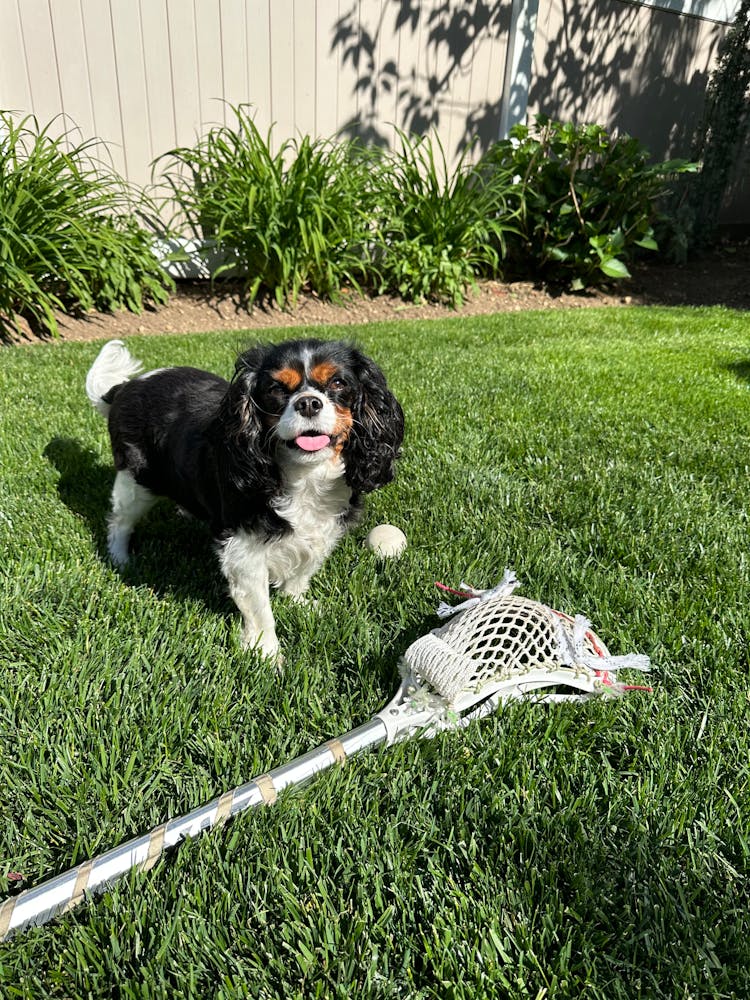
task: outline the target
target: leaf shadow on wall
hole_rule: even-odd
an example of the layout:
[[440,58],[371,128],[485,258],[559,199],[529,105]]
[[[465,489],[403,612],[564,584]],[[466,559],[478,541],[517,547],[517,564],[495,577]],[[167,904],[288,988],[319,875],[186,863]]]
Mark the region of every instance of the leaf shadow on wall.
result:
[[[357,2],[333,26],[331,52],[338,55],[342,67],[354,70],[353,94],[357,109],[341,129],[344,134],[377,146],[389,146],[393,125],[416,136],[438,128],[445,135],[449,118],[455,120],[459,139],[447,153],[459,153],[468,142],[476,141],[480,153],[499,137],[504,111],[512,121],[522,119],[527,105],[525,81],[510,79],[507,97],[503,93],[511,19],[511,1],[449,0],[431,6],[415,0],[382,0],[377,16],[362,16],[367,7]],[[587,3],[560,0],[559,27],[554,26],[550,12],[540,8],[537,36],[549,35],[542,53],[538,39],[528,95],[528,108],[564,120],[598,123],[635,136],[657,157],[690,155],[696,129],[700,121],[708,73],[688,69],[700,45],[717,46],[724,28],[717,23],[699,32],[694,19],[659,10],[649,10],[616,0]],[[467,100],[466,80],[479,47],[494,43],[486,86],[469,88],[477,95]],[[648,25],[644,38],[643,17]]]

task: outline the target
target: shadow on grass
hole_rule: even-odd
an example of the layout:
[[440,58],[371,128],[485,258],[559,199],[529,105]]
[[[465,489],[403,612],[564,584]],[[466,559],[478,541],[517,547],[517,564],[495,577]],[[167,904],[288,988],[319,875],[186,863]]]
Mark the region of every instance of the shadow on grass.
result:
[[80,442],[71,438],[55,437],[46,446],[43,453],[48,462],[57,469],[59,476],[57,487],[60,498],[65,505],[81,517],[88,525],[100,556],[106,557],[106,518],[113,479],[112,470],[98,462],[94,453],[84,448]]
[[738,380],[750,385],[750,359],[731,363],[724,366],[726,370],[733,374]]
[[[201,600],[213,612],[232,614],[234,607],[225,590],[225,585],[219,569],[210,532],[202,523],[179,514],[171,501],[161,501],[137,525],[131,545],[132,559],[122,571],[123,582],[133,585],[146,585],[159,595],[171,594],[180,598]],[[114,474],[112,467],[101,464],[96,455],[75,439],[56,437],[45,447],[44,456],[59,471],[58,491],[61,501],[86,522],[101,560],[108,561],[106,527]]]

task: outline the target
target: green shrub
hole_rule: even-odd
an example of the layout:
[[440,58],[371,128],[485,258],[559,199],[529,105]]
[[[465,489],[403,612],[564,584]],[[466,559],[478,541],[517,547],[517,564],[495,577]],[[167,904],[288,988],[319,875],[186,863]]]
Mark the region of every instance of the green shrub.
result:
[[370,173],[366,152],[356,144],[306,138],[285,141],[276,153],[271,152],[271,133],[264,140],[245,106],[235,107],[236,127],[215,127],[192,147],[174,149],[163,155],[167,162],[164,178],[193,236],[210,244],[223,261],[213,273],[217,277],[238,271],[246,276],[248,298],[254,302],[262,288],[272,293],[280,305],[294,302],[303,288],[331,297],[345,284],[359,285],[364,272],[364,252],[369,236]]
[[166,301],[171,282],[153,254],[151,235],[138,225],[137,216],[145,217],[151,207],[144,195],[125,183],[118,175],[95,158],[96,140],[73,144],[69,133],[53,138],[50,124],[42,130],[32,115],[17,121],[9,112],[0,112],[0,331],[16,325],[19,314],[53,335],[57,330],[55,311],[111,310],[123,307],[138,312],[147,300],[159,303]]
[[511,173],[501,165],[483,179],[467,161],[469,150],[465,150],[456,167],[449,171],[444,151],[438,139],[409,137],[399,132],[400,146],[393,153],[384,153],[377,185],[381,195],[375,252],[380,279],[380,291],[395,291],[409,300],[438,299],[459,305],[478,275],[494,275],[498,273],[505,248],[505,238],[513,223],[504,197],[511,185]]
[[629,136],[613,137],[600,125],[576,125],[538,116],[534,126],[516,125],[511,130],[510,137],[493,145],[479,166],[484,176],[511,171],[515,178],[513,194],[517,204],[519,236],[510,247],[516,265],[549,278],[566,281],[579,288],[600,279],[629,277],[628,265],[638,248],[658,250],[653,228],[660,215],[659,204],[665,195],[668,176],[695,168],[683,159],[652,165],[639,141]]

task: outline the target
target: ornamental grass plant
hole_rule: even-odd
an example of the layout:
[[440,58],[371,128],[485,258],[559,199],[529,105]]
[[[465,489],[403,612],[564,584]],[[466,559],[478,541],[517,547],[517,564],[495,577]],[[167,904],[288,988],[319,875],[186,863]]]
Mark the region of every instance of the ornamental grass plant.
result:
[[11,329],[20,315],[49,335],[57,332],[55,311],[84,312],[93,309],[104,311],[125,308],[139,312],[146,303],[165,303],[173,283],[152,253],[152,232],[143,226],[153,221],[154,207],[141,190],[127,184],[97,156],[102,152],[101,144],[94,140],[76,142],[72,132],[54,133],[55,121],[42,128],[31,115],[18,120],[8,112],[0,112],[0,329]]
[[376,228],[377,240],[373,250],[381,291],[395,292],[408,300],[438,299],[459,306],[479,276],[496,276],[500,274],[508,232],[513,231],[514,215],[507,198],[511,185],[513,171],[500,167],[483,176],[470,162],[471,147],[466,147],[454,167],[449,166],[445,152],[437,136],[410,137],[399,131],[397,149],[382,153],[377,176],[378,210]]
[[178,225],[185,225],[199,241],[206,241],[221,260],[213,275],[241,274],[251,304],[262,291],[271,294],[280,306],[293,305],[302,289],[333,299],[346,284],[358,289],[371,271],[365,257],[370,235],[373,198],[369,153],[353,142],[311,139],[284,140],[274,153],[271,132],[262,137],[247,106],[234,107],[235,125],[214,127],[192,147],[174,148],[160,160],[163,181],[178,208]]

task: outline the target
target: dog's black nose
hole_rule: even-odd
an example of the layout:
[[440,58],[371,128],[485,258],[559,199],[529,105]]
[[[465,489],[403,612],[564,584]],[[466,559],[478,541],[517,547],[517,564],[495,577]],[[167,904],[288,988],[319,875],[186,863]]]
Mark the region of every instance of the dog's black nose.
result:
[[318,397],[313,395],[305,395],[299,397],[294,404],[294,409],[297,413],[306,418],[311,418],[315,416],[321,411],[323,404],[322,400]]

